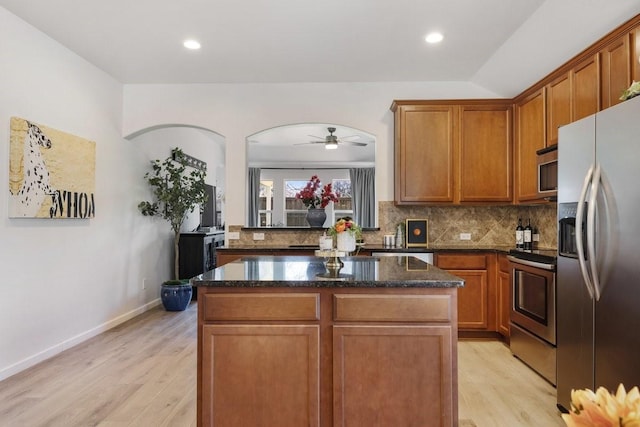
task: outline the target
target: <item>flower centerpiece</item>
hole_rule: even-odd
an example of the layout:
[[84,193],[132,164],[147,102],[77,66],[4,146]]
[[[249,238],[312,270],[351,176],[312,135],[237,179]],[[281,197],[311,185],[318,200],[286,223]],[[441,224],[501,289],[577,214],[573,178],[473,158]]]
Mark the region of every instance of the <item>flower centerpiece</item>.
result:
[[640,393],[637,386],[632,388],[627,394],[624,386],[620,384],[615,395],[611,395],[604,387],[599,387],[595,393],[588,389],[571,391],[571,410],[569,414],[563,414],[562,417],[568,427],[585,427],[589,426],[610,427],[635,426],[640,425]]
[[322,227],[326,219],[326,215],[324,209],[330,202],[338,202],[338,194],[333,192],[331,183],[322,186],[321,182],[317,175],[313,175],[304,188],[297,193],[294,198],[301,200],[308,210],[307,219],[311,227]]
[[329,234],[336,237],[336,246],[338,251],[353,252],[356,247],[356,239],[361,238],[362,228],[350,217],[344,217],[337,220],[335,224],[329,229]]

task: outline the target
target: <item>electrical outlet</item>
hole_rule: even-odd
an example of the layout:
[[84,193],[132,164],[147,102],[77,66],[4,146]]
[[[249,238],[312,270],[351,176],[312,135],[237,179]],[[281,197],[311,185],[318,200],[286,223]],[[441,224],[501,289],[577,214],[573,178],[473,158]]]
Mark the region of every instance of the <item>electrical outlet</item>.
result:
[[265,234],[263,233],[253,233],[253,240],[255,241],[260,240],[264,240],[265,238]]
[[240,235],[239,232],[227,232],[226,234],[229,240],[238,240],[240,239]]
[[460,233],[460,240],[471,240],[471,233]]
[[143,278],[142,281],[142,289],[145,290],[146,288],[146,283],[147,279],[145,278]]

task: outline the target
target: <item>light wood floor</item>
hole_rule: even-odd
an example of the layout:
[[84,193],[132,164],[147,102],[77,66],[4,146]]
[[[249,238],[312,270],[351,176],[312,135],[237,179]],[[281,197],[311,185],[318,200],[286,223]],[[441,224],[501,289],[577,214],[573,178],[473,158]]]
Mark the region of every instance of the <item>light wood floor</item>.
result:
[[[160,307],[148,312],[32,368],[0,382],[0,427],[68,427],[83,426],[118,427],[196,426],[196,304],[192,303],[185,312],[166,312]],[[513,357],[506,345],[493,341],[461,341],[459,345],[459,409],[461,426],[473,426],[462,420],[472,420],[477,427],[564,426],[555,406],[555,389]]]

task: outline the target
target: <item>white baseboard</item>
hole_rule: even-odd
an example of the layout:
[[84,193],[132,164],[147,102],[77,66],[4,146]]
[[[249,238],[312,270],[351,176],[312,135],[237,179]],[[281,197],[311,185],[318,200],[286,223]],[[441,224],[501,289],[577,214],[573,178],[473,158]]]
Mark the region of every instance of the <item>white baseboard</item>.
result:
[[99,334],[109,330],[161,304],[161,300],[158,298],[137,308],[106,322],[96,327],[70,338],[43,351],[22,360],[1,370],[0,371],[0,381],[5,379],[54,356],[87,340]]

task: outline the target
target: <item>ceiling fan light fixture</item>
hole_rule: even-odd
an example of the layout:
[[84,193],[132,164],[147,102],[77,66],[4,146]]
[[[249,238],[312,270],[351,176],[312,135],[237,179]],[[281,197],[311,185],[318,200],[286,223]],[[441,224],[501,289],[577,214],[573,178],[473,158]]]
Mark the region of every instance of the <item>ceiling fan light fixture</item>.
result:
[[325,145],[325,149],[330,150],[336,149],[338,148],[338,144],[337,141],[335,142],[327,142]]
[[425,40],[427,43],[431,44],[435,44],[440,43],[443,39],[444,38],[442,33],[437,32],[433,32],[426,35]]

